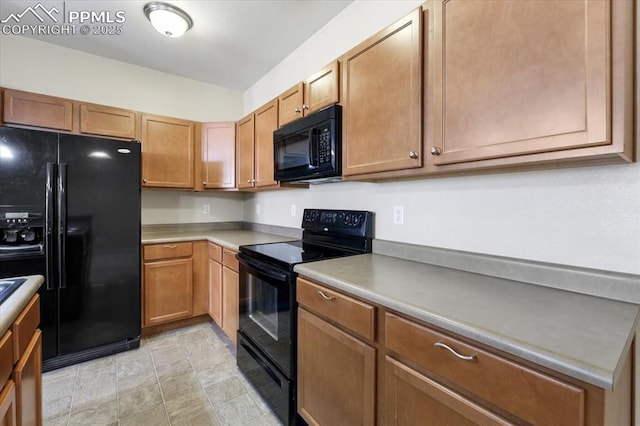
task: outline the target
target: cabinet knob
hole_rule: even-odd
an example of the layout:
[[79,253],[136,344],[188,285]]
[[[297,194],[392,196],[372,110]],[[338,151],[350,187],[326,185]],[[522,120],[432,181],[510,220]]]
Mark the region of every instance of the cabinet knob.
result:
[[412,159],[417,159],[419,156],[418,152],[414,151],[410,151],[409,156]]
[[310,106],[306,104],[303,104],[302,107],[303,110],[309,110],[310,108]]
[[145,183],[147,183],[147,179],[143,179],[143,183],[147,184]]
[[202,182],[203,185],[207,185],[207,182],[206,181],[202,181]]
[[302,112],[301,109],[296,107],[294,110],[295,113],[300,113]]
[[438,147],[432,147],[430,152],[431,152],[432,155],[437,156],[441,154],[441,149]]

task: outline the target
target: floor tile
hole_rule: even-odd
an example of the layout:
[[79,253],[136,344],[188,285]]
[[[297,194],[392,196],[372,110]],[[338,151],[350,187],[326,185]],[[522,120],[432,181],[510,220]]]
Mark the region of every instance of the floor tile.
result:
[[175,333],[165,333],[150,337],[149,336],[148,341],[149,345],[152,351],[156,351],[173,347],[178,347],[181,343]]
[[159,367],[156,367],[156,373],[159,379],[166,379],[177,376],[192,372],[193,368],[191,364],[188,359],[183,359],[171,364],[163,365]]
[[222,423],[225,425],[237,425],[244,424],[260,417],[264,416],[264,413],[248,395],[242,395],[242,396],[220,404],[214,403],[214,408],[221,417]]
[[191,394],[197,391],[202,391],[202,388],[194,372],[189,373],[177,376],[173,376],[167,379],[161,379],[160,383],[164,399],[166,403],[172,400],[179,399],[188,394]]
[[47,419],[59,417],[64,415],[68,415],[71,409],[72,396],[71,395],[60,398],[46,401],[46,405],[43,400],[43,417],[45,420]]
[[154,365],[157,368],[183,360],[187,359],[187,355],[181,346],[176,346],[178,347],[174,347],[163,349],[153,351],[153,355],[152,356]]
[[155,372],[152,370],[144,374],[132,376],[126,376],[117,380],[117,392],[120,393],[130,391],[135,389],[138,387],[156,384],[158,384],[158,379]]
[[135,416],[145,411],[147,411],[159,405],[163,406],[163,400],[159,385],[157,384],[151,384],[153,385],[142,386],[130,391],[120,394],[118,398],[118,414],[120,418],[125,418]]
[[211,406],[205,394],[201,389],[194,392],[181,394],[177,398],[165,402],[165,404],[171,424],[180,423],[184,424],[200,414],[211,410]]
[[161,404],[147,410],[143,411],[136,415],[122,419],[122,417],[119,422],[119,426],[139,426],[143,425],[164,426],[169,426],[169,422],[164,405]]
[[75,390],[72,403],[71,412],[73,414],[80,411],[84,411],[85,409],[110,403],[116,401],[117,397],[117,390],[115,380],[111,381],[98,382],[93,386]]
[[71,396],[73,392],[76,380],[76,376],[69,376],[67,377],[63,377],[57,380],[43,380],[42,399],[46,402],[52,401],[66,396]]
[[68,423],[69,419],[69,415],[65,413],[65,415],[58,417],[50,419],[44,419],[43,423],[47,426],[66,426]]
[[205,391],[207,395],[212,403],[224,403],[236,398],[247,393],[247,391],[240,381],[235,375],[231,377],[223,380],[214,384],[205,387]]
[[94,405],[84,410],[72,414],[69,419],[69,426],[82,425],[82,426],[91,425],[117,425],[118,414],[116,400],[110,402]]

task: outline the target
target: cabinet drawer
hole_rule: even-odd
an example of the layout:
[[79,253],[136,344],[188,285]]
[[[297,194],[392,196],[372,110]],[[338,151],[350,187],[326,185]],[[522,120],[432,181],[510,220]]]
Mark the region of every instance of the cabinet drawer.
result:
[[210,242],[209,243],[208,248],[209,254],[209,258],[217,262],[222,263],[222,247]]
[[310,282],[302,278],[297,278],[297,299],[298,303],[323,316],[332,321],[336,322],[343,327],[367,339],[374,340],[374,324],[375,308],[372,306],[336,292],[327,288]]
[[0,339],[0,391],[10,376],[13,368],[14,363],[13,356],[13,335],[9,329]]
[[31,340],[37,328],[40,321],[40,310],[39,295],[36,293],[18,317],[12,326],[13,338],[14,363],[18,362],[18,361]]
[[144,259],[145,261],[161,259],[166,259],[192,256],[193,246],[191,242],[186,242],[184,243],[172,243],[148,245],[144,246]]
[[223,265],[234,271],[238,272],[238,260],[236,256],[237,253],[234,251],[226,249],[222,249],[222,261]]
[[[392,314],[385,314],[385,330],[386,348],[402,356],[423,368],[428,375],[443,379],[478,396],[483,399],[502,408],[528,422],[536,424],[572,425],[583,424],[585,400],[585,389],[564,382],[528,368],[467,343],[403,319]],[[474,359],[460,359],[452,351],[462,355]]]

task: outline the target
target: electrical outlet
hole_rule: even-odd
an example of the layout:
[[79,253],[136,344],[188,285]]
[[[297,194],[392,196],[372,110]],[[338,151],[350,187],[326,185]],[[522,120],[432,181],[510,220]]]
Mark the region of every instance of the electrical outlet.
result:
[[295,204],[291,204],[291,216],[294,217],[296,216],[296,206]]
[[260,205],[258,204],[256,204],[256,215],[260,215]]
[[394,206],[393,209],[393,223],[396,224],[403,224],[403,206]]
[[204,204],[203,207],[203,214],[208,215],[210,214],[210,204]]

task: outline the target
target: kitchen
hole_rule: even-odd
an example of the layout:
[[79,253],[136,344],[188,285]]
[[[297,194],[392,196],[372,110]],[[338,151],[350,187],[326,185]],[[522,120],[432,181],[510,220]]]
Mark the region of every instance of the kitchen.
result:
[[[638,224],[640,171],[637,163],[479,174],[388,182],[342,182],[301,189],[240,194],[228,192],[142,191],[142,226],[180,223],[249,222],[273,227],[300,228],[303,208],[355,209],[373,211],[376,215],[375,238],[380,240],[600,270],[636,276],[640,273],[640,229]],[[1,36],[0,86],[204,122],[237,120],[329,63],[374,33],[401,18],[422,3],[415,2],[354,2],[245,92],[231,90],[20,37]],[[638,303],[637,288],[633,287],[617,296],[604,295]],[[394,206],[403,206],[403,224],[394,223]],[[584,292],[599,294],[598,284],[582,284]]]

